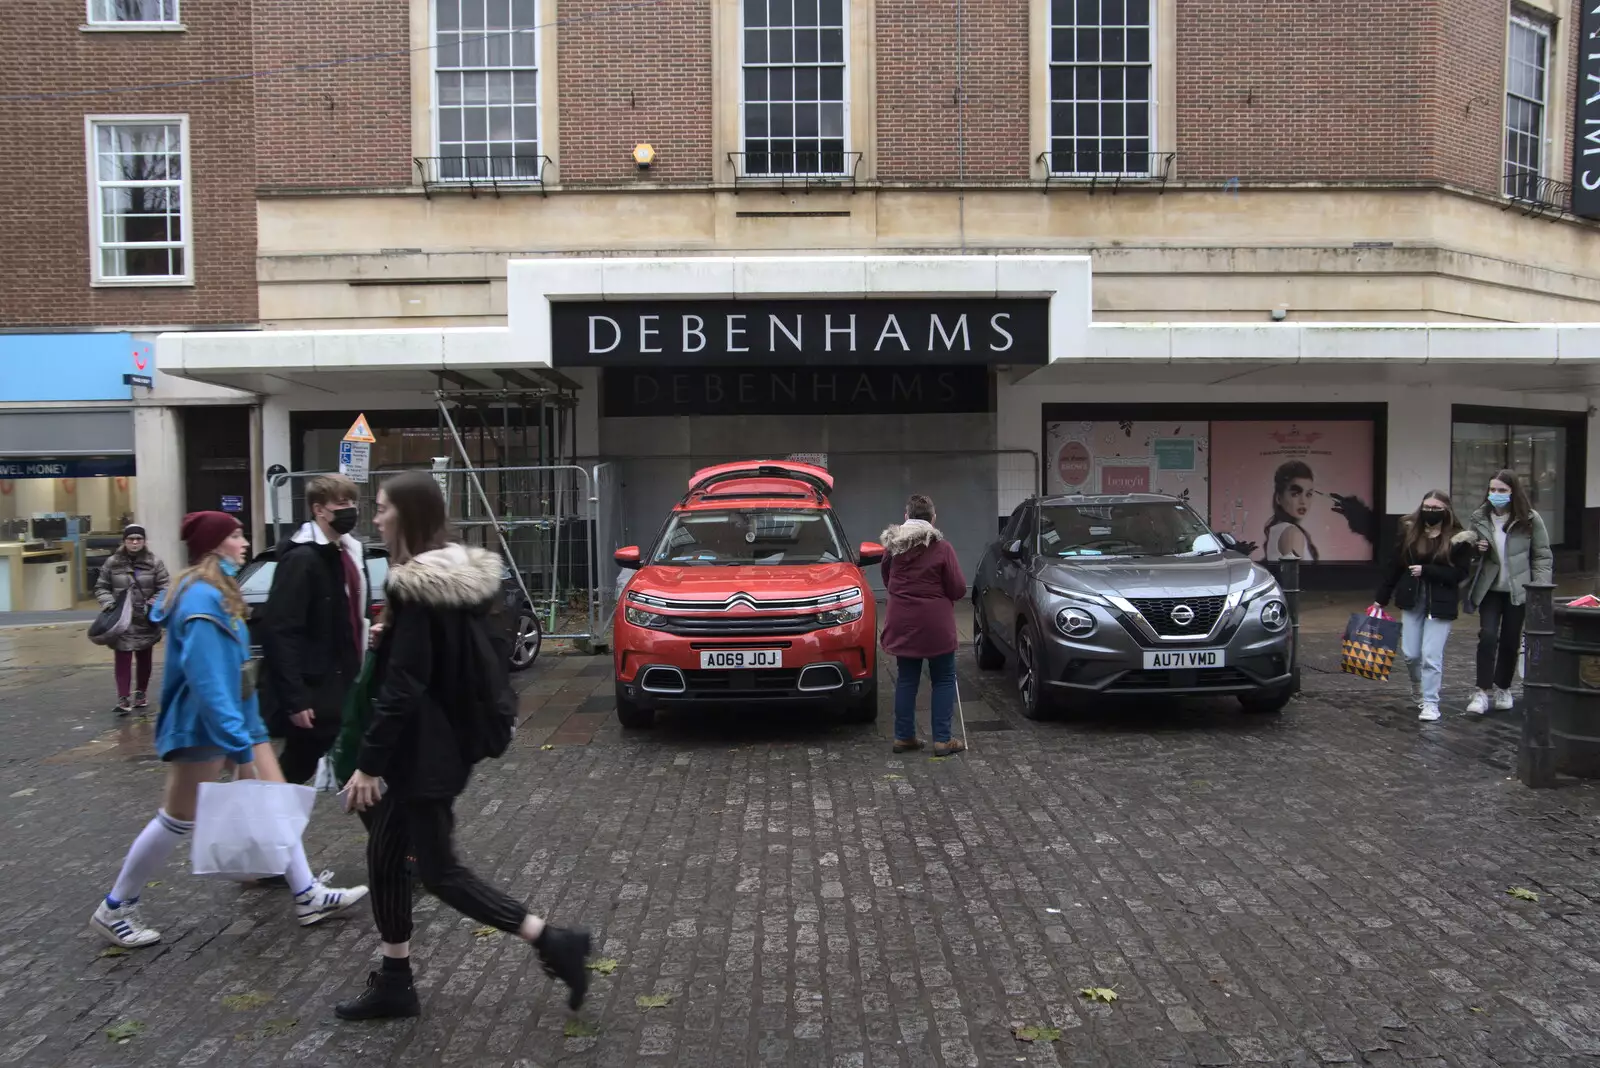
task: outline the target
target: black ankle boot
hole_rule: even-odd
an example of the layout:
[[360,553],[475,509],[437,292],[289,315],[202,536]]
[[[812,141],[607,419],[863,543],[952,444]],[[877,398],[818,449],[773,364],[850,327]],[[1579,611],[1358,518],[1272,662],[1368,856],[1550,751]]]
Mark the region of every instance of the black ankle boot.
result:
[[547,924],[533,944],[537,951],[546,974],[565,983],[569,988],[569,1008],[576,1010],[581,1007],[588,985],[586,959],[590,952],[591,938],[587,930],[555,927]]
[[335,1010],[337,1017],[346,1020],[366,1020],[420,1016],[420,1006],[410,971],[374,971],[369,974],[366,990],[356,998],[336,1005]]

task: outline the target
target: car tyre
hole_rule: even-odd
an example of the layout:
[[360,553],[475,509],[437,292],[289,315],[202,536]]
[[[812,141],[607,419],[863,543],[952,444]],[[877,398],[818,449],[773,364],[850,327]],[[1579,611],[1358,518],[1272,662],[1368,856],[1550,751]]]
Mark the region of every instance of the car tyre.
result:
[[616,686],[615,704],[619,721],[623,729],[644,730],[652,728],[655,724],[655,710],[643,707],[627,697],[623,686],[619,682]]
[[878,717],[878,700],[879,692],[876,677],[864,693],[850,700],[844,707],[842,718],[845,723],[874,723]]
[[973,642],[977,666],[980,670],[991,671],[1002,669],[1005,664],[1005,656],[989,637],[988,629],[985,625],[981,608],[975,605],[973,612]]
[[542,629],[537,616],[531,610],[523,609],[518,615],[510,662],[510,671],[517,672],[528,670],[537,659],[542,647]]
[[1240,704],[1246,713],[1254,715],[1277,715],[1282,713],[1294,695],[1294,690],[1292,686],[1273,691],[1266,691],[1239,696]]
[[1046,692],[1038,666],[1039,652],[1035,632],[1032,624],[1025,621],[1018,624],[1016,678],[1023,717],[1033,721],[1042,720],[1052,712],[1052,703]]

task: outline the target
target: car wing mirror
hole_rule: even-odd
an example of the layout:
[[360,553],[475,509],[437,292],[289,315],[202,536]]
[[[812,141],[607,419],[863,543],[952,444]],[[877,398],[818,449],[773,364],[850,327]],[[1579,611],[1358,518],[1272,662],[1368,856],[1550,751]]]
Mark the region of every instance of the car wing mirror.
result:
[[1224,532],[1216,534],[1217,539],[1225,549],[1234,550],[1238,549],[1238,541],[1233,535]]
[[1003,550],[1003,555],[1008,559],[1015,561],[1020,561],[1024,559],[1025,555],[1024,543],[1020,540],[1014,540],[1005,546]]
[[868,541],[860,543],[858,550],[859,566],[867,566],[881,562],[886,554],[884,546],[875,542]]
[[613,558],[616,564],[625,569],[637,570],[642,566],[640,549],[636,546],[629,546],[614,550]]

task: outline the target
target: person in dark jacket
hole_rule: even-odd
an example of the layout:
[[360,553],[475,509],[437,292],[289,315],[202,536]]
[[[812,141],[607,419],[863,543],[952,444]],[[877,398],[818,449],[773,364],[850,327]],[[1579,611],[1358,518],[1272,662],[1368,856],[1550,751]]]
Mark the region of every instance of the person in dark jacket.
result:
[[1402,521],[1397,551],[1375,596],[1375,607],[1382,608],[1393,599],[1402,612],[1402,649],[1419,707],[1419,720],[1438,721],[1444,649],[1454,620],[1460,612],[1460,589],[1477,554],[1475,535],[1462,527],[1445,492],[1436,490],[1428,492],[1416,511]]
[[134,524],[124,528],[122,546],[101,565],[95,584],[95,595],[103,610],[113,607],[124,589],[133,600],[130,626],[113,643],[115,658],[115,677],[118,690],[117,715],[126,716],[133,710],[148,708],[147,690],[152,671],[153,648],[161,640],[162,630],[150,617],[150,610],[171,583],[167,566],[148,548],[145,527]]
[[908,499],[902,524],[887,528],[880,537],[887,551],[881,566],[888,597],[886,620],[881,637],[881,648],[897,658],[894,752],[922,749],[922,742],[916,737],[915,706],[923,663],[927,662],[932,690],[932,727],[935,755],[946,756],[964,750],[964,741],[950,737],[956,699],[955,658],[958,643],[953,605],[965,597],[967,586],[954,550],[934,525],[936,514],[931,498],[917,493]]
[[263,714],[270,732],[285,740],[280,760],[287,782],[305,783],[316,774],[318,763],[338,737],[341,713],[347,693],[358,674],[367,643],[367,581],[361,542],[350,534],[358,522],[358,488],[348,477],[329,475],[312,480],[305,493],[312,517],[278,547],[278,562],[263,617],[262,638],[266,670]]
[[483,708],[485,690],[492,691],[497,710],[512,702],[503,627],[489,617],[499,607],[503,564],[497,554],[449,542],[446,506],[437,481],[421,471],[394,477],[379,490],[377,525],[390,551],[386,614],[374,664],[371,715],[346,792],[348,806],[366,815],[373,910],[382,942],[382,970],[371,973],[365,993],[336,1007],[337,1016],[351,1020],[414,1016],[421,1012],[410,969],[412,885],[404,867],[409,846],[424,886],[439,900],[483,924],[520,936],[535,948],[546,972],[569,986],[569,1007],[578,1009],[587,989],[588,930],[552,926],[468,869],[455,854],[453,802],[468,784],[474,717],[500,714]]

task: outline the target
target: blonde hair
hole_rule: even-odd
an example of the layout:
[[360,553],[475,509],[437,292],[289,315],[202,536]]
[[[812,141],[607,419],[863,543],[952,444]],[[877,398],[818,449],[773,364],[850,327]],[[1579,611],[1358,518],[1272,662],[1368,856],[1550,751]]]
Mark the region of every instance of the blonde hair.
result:
[[167,602],[169,616],[188,586],[197,581],[203,581],[218,589],[221,594],[224,607],[231,618],[237,622],[244,622],[248,614],[248,609],[237,582],[223,573],[220,566],[221,558],[215,553],[208,553],[197,563],[181,571],[174,579]]

